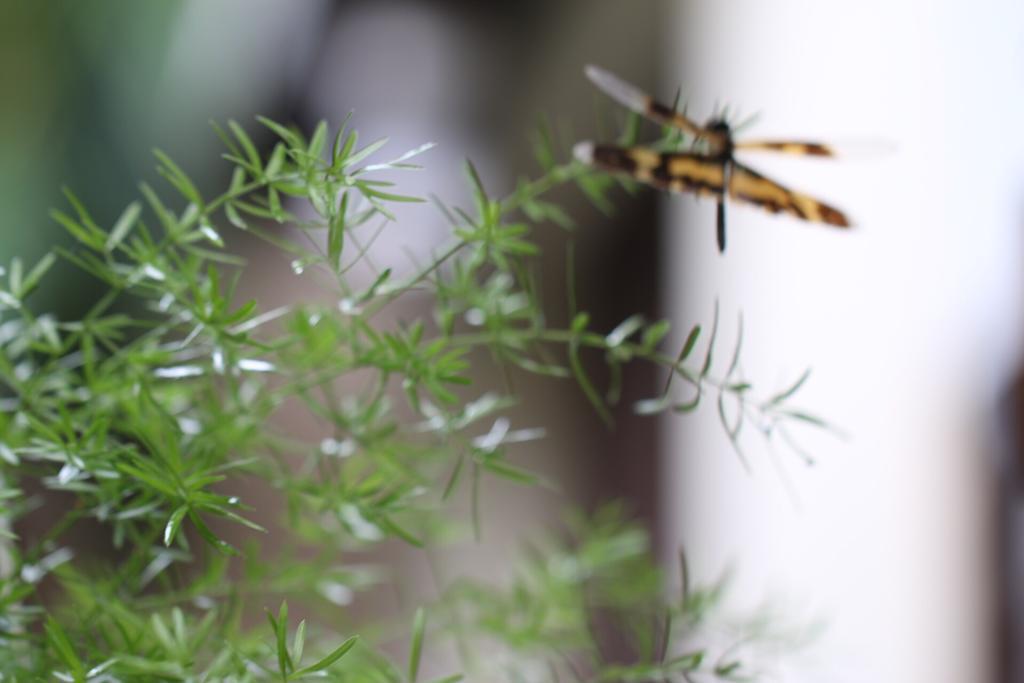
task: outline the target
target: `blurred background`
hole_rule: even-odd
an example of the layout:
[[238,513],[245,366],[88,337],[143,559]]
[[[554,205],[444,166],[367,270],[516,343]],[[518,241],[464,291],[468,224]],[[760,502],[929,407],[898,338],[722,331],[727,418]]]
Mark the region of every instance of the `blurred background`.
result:
[[[730,250],[720,257],[714,247],[713,204],[647,192],[621,198],[614,218],[603,218],[579,196],[565,195],[583,226],[576,235],[580,305],[608,330],[632,312],[671,317],[680,328],[710,320],[716,300],[723,314],[722,339],[733,340],[741,312],[746,333],[742,373],[769,390],[786,386],[809,365],[815,370],[801,397],[808,408],[838,424],[847,438],[810,433],[802,443],[815,457],[813,467],[749,434],[744,443],[751,474],[731,450],[710,402],[695,415],[660,423],[619,414],[616,430],[607,433],[573,385],[527,384],[522,425],[544,424],[550,435],[540,447],[521,450],[522,463],[546,471],[580,506],[618,497],[652,529],[666,558],[682,543],[698,577],[711,578],[732,567],[737,607],[775,601],[796,620],[814,618],[828,624],[818,641],[795,659],[781,651],[775,678],[787,681],[1024,681],[1024,521],[1021,492],[1024,401],[1020,387],[1022,214],[1024,205],[1024,6],[1004,0],[968,3],[865,0],[856,4],[787,0],[726,2],[577,0],[517,3],[233,0],[61,3],[4,0],[0,10],[0,264],[19,254],[31,263],[65,237],[46,214],[66,184],[107,224],[136,196],[136,182],[156,180],[149,150],[159,146],[208,189],[228,181],[209,121],[236,118],[254,132],[256,113],[311,128],[321,117],[337,125],[349,111],[364,140],[389,135],[396,149],[439,143],[402,190],[467,203],[461,159],[471,157],[495,193],[510,191],[519,175],[535,172],[526,138],[541,114],[581,137],[596,136],[595,111],[608,107],[581,75],[583,64],[598,63],[670,101],[679,87],[691,114],[702,120],[722,103],[760,117],[749,136],[883,142],[889,152],[832,162],[752,157],[750,164],[849,211],[857,229],[846,235],[737,207],[730,214]],[[489,548],[449,559],[485,574],[504,566],[522,535],[556,523],[564,497],[495,485],[489,492]],[[407,264],[403,248],[426,251],[445,237],[444,221],[431,207],[410,207],[399,232],[377,245],[379,260]],[[278,286],[274,273],[290,271],[283,257],[240,243],[259,263],[245,285],[269,305],[318,294],[299,285]],[[48,306],[71,316],[96,294],[84,277],[50,285]],[[541,237],[548,297],[562,299],[564,234]],[[657,392],[663,378],[643,370],[628,378],[623,405]]]

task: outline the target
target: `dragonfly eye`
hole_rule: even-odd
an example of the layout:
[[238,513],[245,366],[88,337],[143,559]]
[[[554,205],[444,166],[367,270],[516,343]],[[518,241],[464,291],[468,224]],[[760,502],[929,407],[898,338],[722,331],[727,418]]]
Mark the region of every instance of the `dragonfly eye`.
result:
[[717,133],[720,133],[725,135],[729,135],[731,131],[729,124],[724,119],[711,119],[705,126],[707,130]]

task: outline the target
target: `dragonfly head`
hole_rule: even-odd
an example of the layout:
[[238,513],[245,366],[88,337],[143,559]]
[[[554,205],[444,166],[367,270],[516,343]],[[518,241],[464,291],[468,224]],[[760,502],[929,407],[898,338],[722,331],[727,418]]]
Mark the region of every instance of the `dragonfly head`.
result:
[[733,150],[732,134],[730,124],[723,118],[714,118],[705,123],[705,128],[709,154],[714,156],[721,155],[731,155]]
[[705,127],[707,130],[726,135],[730,134],[731,130],[730,126],[726,120],[721,118],[713,118],[706,123]]

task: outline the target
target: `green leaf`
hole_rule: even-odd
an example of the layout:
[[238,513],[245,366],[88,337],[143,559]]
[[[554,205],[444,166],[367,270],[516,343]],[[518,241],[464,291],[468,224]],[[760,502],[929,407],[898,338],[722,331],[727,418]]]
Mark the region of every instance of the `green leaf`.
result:
[[183,171],[171,158],[159,149],[154,149],[153,152],[161,164],[159,170],[164,177],[189,201],[196,205],[200,209],[205,205],[198,190],[187,175]]
[[23,280],[20,284],[18,291],[13,292],[19,299],[23,299],[32,293],[48,270],[52,267],[56,260],[56,256],[52,252],[44,255]]
[[381,514],[376,516],[374,520],[377,525],[392,535],[403,540],[411,545],[420,548],[426,547],[424,541],[397,523],[391,517]]
[[475,201],[481,220],[486,220],[488,213],[488,207],[491,203],[479,174],[477,170],[471,161],[467,159],[465,163],[465,172],[471,183]]
[[699,669],[705,657],[705,651],[701,650],[696,651],[674,657],[668,660],[664,667],[669,671],[695,671]]
[[496,475],[520,484],[532,486],[537,484],[541,481],[539,476],[527,470],[514,466],[503,460],[492,458],[487,458],[480,462],[481,466]]
[[422,168],[416,165],[405,163],[409,160],[433,148],[437,145],[431,141],[406,152],[397,158],[387,162],[367,166],[364,170],[369,171],[374,170],[397,169],[415,169]]
[[633,409],[636,414],[641,415],[654,415],[662,412],[668,409],[672,403],[672,398],[670,394],[663,394],[658,397],[640,400],[635,403]]
[[678,366],[688,358],[696,344],[702,330],[700,325],[695,325],[691,330],[675,361],[675,365]]
[[298,135],[294,132],[266,117],[262,116],[256,116],[257,121],[272,131],[292,148],[298,147],[300,140]]
[[262,169],[260,156],[255,145],[242,126],[233,120],[229,120],[227,125],[244,150],[248,160],[254,170],[259,171]]
[[173,512],[165,526],[163,537],[164,545],[169,547],[172,543],[177,534],[183,520],[190,509],[188,505],[181,505]]
[[578,186],[584,194],[601,213],[607,216],[611,216],[614,212],[614,205],[606,198],[607,178],[602,181],[603,176],[589,175],[584,175],[577,178],[576,182]]
[[50,645],[69,669],[76,683],[84,682],[86,678],[85,667],[77,655],[61,625],[50,614],[45,624],[45,629]]
[[779,413],[790,418],[823,428],[829,428],[830,426],[826,421],[819,417],[802,411],[794,410],[786,410]]
[[178,220],[169,209],[168,210],[155,191],[147,183],[140,183],[140,190],[152,210],[169,236],[173,236],[178,232],[179,224]]
[[343,248],[346,228],[345,224],[348,212],[349,193],[346,190],[342,195],[339,209],[328,225],[328,262],[335,271],[340,270],[340,264]]
[[561,207],[557,204],[536,199],[530,199],[525,202],[522,207],[524,211],[533,222],[540,222],[546,220],[550,221],[562,228],[568,230],[573,229],[576,224],[575,220]]
[[801,375],[790,387],[774,395],[767,400],[765,405],[768,407],[776,406],[784,402],[791,397],[800,389],[810,376],[811,372],[811,368],[807,368]]
[[109,252],[113,251],[125,238],[136,224],[141,213],[142,207],[138,201],[134,201],[127,206],[115,223],[105,243],[105,250]]
[[368,187],[362,187],[363,193],[368,196],[385,201],[400,203],[422,203],[427,200],[417,197],[381,192]]
[[700,374],[702,379],[708,375],[713,361],[713,352],[717,333],[719,313],[719,307],[716,300],[710,337],[704,362]]
[[104,242],[102,233],[91,230],[77,222],[69,216],[59,210],[53,209],[50,212],[50,216],[59,223],[76,239],[87,246],[97,250],[102,250]]
[[84,204],[79,200],[68,187],[62,188],[63,193],[75,210],[79,220],[89,231],[95,235],[101,234],[103,232],[91,217],[85,208]]
[[268,533],[266,528],[261,525],[246,518],[224,507],[214,505],[207,508],[219,515],[224,516],[250,529],[263,533]]
[[461,477],[462,470],[463,470],[466,458],[460,455],[448,479],[442,495],[442,500],[446,501],[450,498],[456,487]]
[[738,661],[732,661],[732,662],[716,665],[714,672],[715,675],[721,678],[732,676],[742,667],[742,663]]
[[742,316],[739,317],[737,339],[732,359],[725,375],[726,379],[731,378],[738,367],[741,354],[743,339],[743,321]]
[[298,665],[301,661],[304,650],[306,627],[306,620],[301,620],[298,626],[293,641],[292,654],[293,664]]
[[231,223],[236,227],[242,230],[248,230],[249,227],[245,220],[242,218],[233,204],[228,203],[224,205],[224,212],[230,223]]
[[620,345],[643,326],[644,320],[643,315],[637,314],[627,318],[609,333],[606,337],[606,342],[609,347],[616,347]]
[[673,407],[674,412],[684,413],[691,412],[696,409],[699,405],[703,395],[699,388],[692,399],[687,402],[678,404]]
[[235,143],[234,139],[230,137],[216,121],[211,119],[208,122],[215,133],[229,151],[236,156],[240,154],[240,150]]
[[573,333],[578,335],[586,330],[590,320],[589,314],[585,312],[580,312],[575,315],[571,323],[570,328]]
[[268,204],[270,212],[276,221],[280,223],[284,222],[285,217],[278,192],[274,187],[270,187],[267,191]]
[[415,683],[418,676],[422,652],[422,648],[425,634],[426,618],[425,612],[422,607],[417,610],[414,619],[412,637],[409,659],[408,672],[408,679],[410,683]]
[[567,378],[571,376],[571,371],[560,365],[549,363],[541,363],[529,358],[522,356],[512,356],[512,362],[526,371],[537,374],[544,375],[556,378]]
[[642,336],[641,346],[646,349],[651,350],[655,349],[657,346],[671,330],[671,323],[667,320],[661,320],[647,327]]
[[278,615],[276,621],[268,610],[267,613],[268,619],[275,633],[276,639],[276,651],[278,662],[280,672],[282,676],[282,680],[287,681],[289,673],[293,668],[290,655],[288,651],[287,643],[288,607],[286,601],[283,601],[280,606]]
[[534,151],[534,156],[538,163],[545,172],[550,172],[557,164],[556,154],[550,124],[546,116],[541,116],[538,123],[535,136]]
[[347,168],[360,162],[376,152],[388,143],[389,139],[385,137],[372,142],[362,149],[350,156],[343,157],[342,168]]
[[725,404],[726,392],[720,391],[718,395],[717,406],[721,423],[734,448],[741,457],[743,464],[749,468],[741,451],[740,453],[738,439],[744,423],[744,416],[741,405],[736,415],[735,424],[730,424],[727,414]]
[[307,152],[311,158],[319,158],[323,151],[326,141],[328,129],[326,121],[321,120],[315,128],[309,144]]
[[192,521],[203,540],[220,552],[226,555],[238,555],[239,553],[235,548],[215,535],[209,528],[202,519],[193,509],[188,510],[188,516]]
[[341,168],[341,165],[351,153],[355,146],[358,140],[358,136],[357,132],[353,130],[347,137],[344,137],[345,130],[343,126],[338,132],[333,145],[332,162],[332,168]]
[[276,177],[283,165],[287,154],[287,150],[284,144],[278,142],[274,147],[266,167],[265,172],[269,179]]
[[291,678],[296,678],[304,676],[327,669],[351,650],[359,640],[359,636],[352,636],[344,642],[337,648],[328,655],[314,664],[299,670],[294,673]]
[[121,472],[141,481],[170,498],[178,497],[178,490],[169,482],[154,473],[149,472],[142,469],[125,463],[121,463],[116,466]]
[[244,168],[236,166],[233,171],[228,193],[231,196],[239,194],[247,179],[247,174]]
[[[611,415],[597,391],[594,387],[583,367],[579,354],[579,342],[577,337],[570,343],[569,354],[569,362],[572,373],[584,394],[602,420],[609,426],[613,423]],[[576,319],[587,314],[581,313]]]

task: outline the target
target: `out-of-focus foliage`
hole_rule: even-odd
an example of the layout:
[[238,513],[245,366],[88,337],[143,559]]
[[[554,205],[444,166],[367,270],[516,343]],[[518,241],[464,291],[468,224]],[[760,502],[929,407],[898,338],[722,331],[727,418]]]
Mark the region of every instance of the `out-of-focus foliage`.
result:
[[[394,539],[425,546],[452,517],[444,503],[461,487],[469,487],[477,533],[482,475],[533,485],[539,478],[510,459],[510,445],[542,437],[542,429],[512,425],[507,412],[517,399],[509,390],[477,385],[478,349],[503,366],[575,382],[601,416],[609,420],[621,368],[635,362],[655,363],[690,392],[680,398],[671,386],[638,410],[691,410],[711,390],[770,435],[777,423],[812,419],[788,407],[793,390],[755,401],[751,384],[737,380],[735,356],[723,377],[715,377],[711,341],[699,354],[700,327],[692,328],[680,353],[661,348],[670,326],[631,317],[609,332],[593,330],[586,312],[574,310],[564,326],[548,322],[531,261],[539,249],[529,236],[539,224],[571,225],[569,216],[544,196],[556,186],[573,182],[603,207],[614,180],[570,160],[541,135],[542,175],[500,199],[490,193],[472,165],[466,165],[474,202],[468,210],[437,202],[452,222],[452,243],[407,274],[367,260],[368,246],[391,222],[394,204],[423,201],[403,194],[377,173],[412,169],[430,144],[379,162],[386,141],[361,142],[356,132],[319,125],[310,136],[263,119],[280,142],[264,157],[240,124],[217,128],[234,173],[225,193],[208,197],[166,153],[155,154],[169,193],[144,185],[113,222],[94,219],[86,203],[67,190],[67,206],[52,213],[74,242],[32,264],[14,258],[4,267],[0,298],[0,515],[12,526],[42,505],[50,515],[43,533],[11,541],[0,586],[0,674],[15,681],[48,675],[70,681],[187,680],[416,680],[428,617],[415,617],[409,661],[395,664],[353,635],[341,616],[293,624],[285,600],[336,603],[376,580],[363,569],[339,563],[342,552]],[[658,680],[698,670],[729,678],[739,669],[729,663],[710,667],[702,649],[675,652],[665,631],[639,629],[634,619],[665,615],[666,623],[690,625],[697,612],[690,602],[664,603],[642,534],[603,516],[579,532],[580,546],[542,549],[512,589],[461,583],[432,612],[461,639],[467,626],[532,657],[522,671],[545,671],[561,650],[593,680]],[[286,252],[295,273],[320,280],[330,301],[270,309],[234,296],[244,262],[222,247],[225,230],[242,230]],[[28,305],[33,293],[60,259],[100,281],[104,292],[81,317],[67,321]],[[284,518],[273,558],[259,549],[266,530],[252,519],[251,503],[225,491],[240,480],[263,480],[281,495]],[[271,420],[285,405],[300,406],[333,436],[307,440],[281,433]],[[608,618],[630,633],[633,661],[605,661],[591,620]],[[68,544],[81,529],[98,529],[110,553],[77,558]],[[395,323],[383,314],[413,294],[430,303],[429,314]],[[591,376],[588,356],[603,356],[614,381],[604,388]],[[266,608],[269,629],[253,628],[244,613]],[[740,425],[722,411],[723,424],[734,440]]]
[[589,519],[577,518],[570,523],[568,539],[554,539],[532,550],[509,587],[503,587],[467,580],[454,583],[437,609],[447,631],[453,634],[479,680],[540,680],[661,681],[687,679],[747,680],[755,673],[744,660],[761,640],[751,624],[726,624],[719,603],[726,584],[721,582],[705,587],[692,587],[682,565],[681,595],[666,596],[662,573],[652,562],[646,534],[639,528],[624,523],[619,509],[608,506]]
[[56,8],[38,3],[16,0],[0,5],[0,87],[5,95],[0,110],[0,201],[4,208],[2,259],[40,252],[61,235],[40,222],[43,207],[56,201],[60,183],[70,183],[89,196],[94,209],[108,210],[112,203],[128,195],[135,181],[133,165],[152,138],[152,112],[147,110],[153,100],[175,17],[181,9],[171,3],[143,3],[130,5],[102,0],[94,3]]

